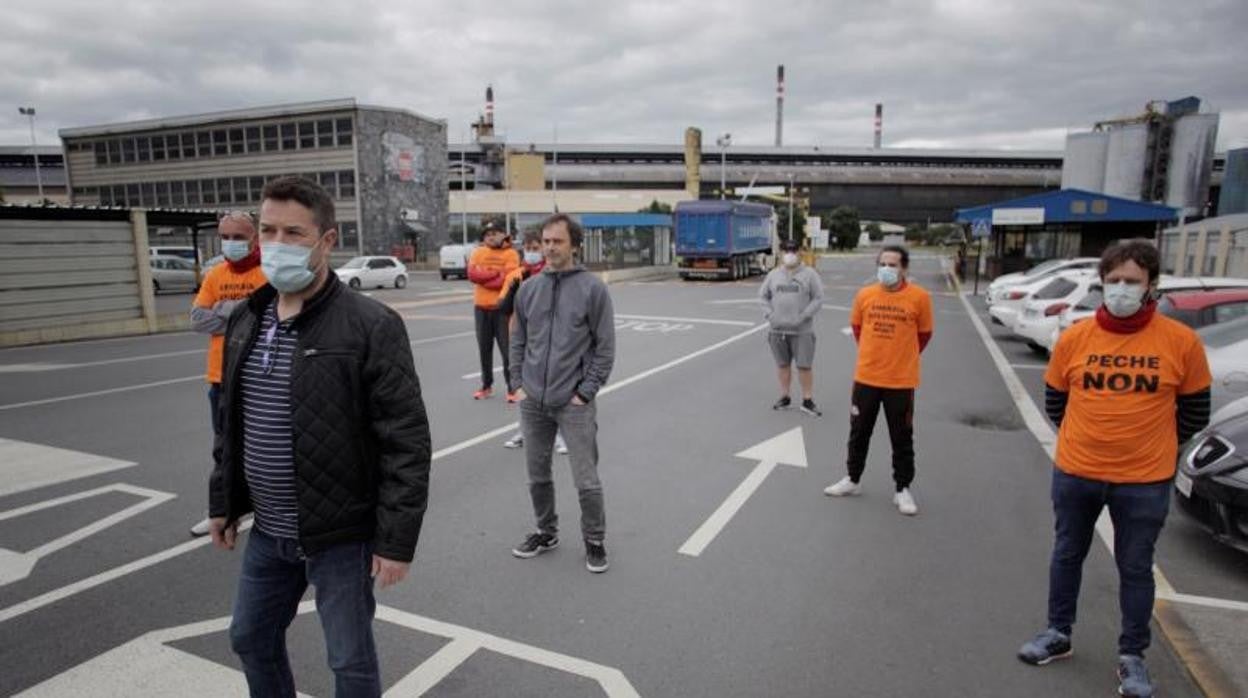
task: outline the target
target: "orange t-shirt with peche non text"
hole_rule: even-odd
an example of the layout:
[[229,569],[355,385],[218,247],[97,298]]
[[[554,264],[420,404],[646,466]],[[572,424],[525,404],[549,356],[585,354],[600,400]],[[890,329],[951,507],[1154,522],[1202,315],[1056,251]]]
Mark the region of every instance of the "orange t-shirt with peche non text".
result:
[[1153,483],[1174,477],[1178,446],[1176,397],[1209,389],[1212,380],[1202,342],[1192,329],[1158,313],[1139,331],[1128,334],[1113,333],[1101,327],[1094,318],[1078,323],[1059,337],[1044,379],[1051,388],[1068,393],[1067,407],[1059,429],[1055,461],[1058,468],[1071,475],[1110,483]]
[[[482,245],[474,250],[469,259],[469,266],[498,271],[501,277],[505,277],[520,266],[520,257],[513,247],[507,246],[497,249]],[[491,289],[479,284],[474,284],[474,306],[485,309],[494,309],[498,306],[503,288]]]
[[[227,300],[231,301],[246,299],[257,289],[268,283],[261,266],[257,265],[241,273],[234,272],[230,267],[228,262],[222,262],[209,270],[202,280],[201,287],[193,302],[194,306],[211,309],[218,301]],[[224,335],[213,335],[210,340],[207,362],[206,380],[210,383],[222,383],[222,374],[224,343]]]
[[854,378],[855,382],[879,388],[894,389],[914,389],[920,385],[920,333],[932,333],[934,324],[931,298],[928,291],[908,281],[903,288],[892,292],[878,282],[860,290],[854,300],[850,318],[851,325],[861,328],[858,344],[858,357]]

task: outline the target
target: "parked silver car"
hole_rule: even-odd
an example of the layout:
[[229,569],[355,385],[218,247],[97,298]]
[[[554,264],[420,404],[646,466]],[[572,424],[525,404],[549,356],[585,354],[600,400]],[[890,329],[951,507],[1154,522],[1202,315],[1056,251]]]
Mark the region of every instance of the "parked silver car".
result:
[[160,255],[153,255],[149,259],[154,292],[170,291],[191,292],[197,291],[199,286],[195,271],[195,265],[193,261],[178,256]]

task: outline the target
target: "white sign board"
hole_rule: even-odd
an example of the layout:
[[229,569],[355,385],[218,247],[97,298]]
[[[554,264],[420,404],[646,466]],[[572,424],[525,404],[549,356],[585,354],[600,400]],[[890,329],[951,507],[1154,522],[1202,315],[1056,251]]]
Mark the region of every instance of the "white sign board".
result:
[[823,230],[818,230],[810,237],[812,244],[812,248],[821,250],[823,249],[827,249],[829,245],[829,231]]
[[992,225],[1039,225],[1045,223],[1045,208],[994,208],[992,212]]

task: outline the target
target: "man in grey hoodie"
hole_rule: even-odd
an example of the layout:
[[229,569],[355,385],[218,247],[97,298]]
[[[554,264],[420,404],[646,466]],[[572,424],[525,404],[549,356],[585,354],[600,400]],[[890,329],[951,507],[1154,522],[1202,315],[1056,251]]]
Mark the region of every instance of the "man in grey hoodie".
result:
[[802,264],[797,254],[798,246],[795,241],[786,240],[781,243],[782,263],[766,276],[759,293],[765,318],[770,324],[768,342],[777,364],[781,396],[772,406],[775,410],[790,408],[791,365],[796,363],[802,395],[800,410],[814,417],[822,416],[813,400],[813,363],[816,341],[814,330],[814,318],[822,308],[823,290],[820,278],[815,270]]
[[517,558],[532,558],[559,545],[554,487],[551,475],[552,449],[557,431],[564,435],[581,508],[581,529],[586,548],[586,567],[593,573],[605,572],[608,566],[604,543],[605,523],[602,488],[597,471],[598,458],[595,396],[607,381],[614,363],[615,333],[612,302],[605,284],[574,261],[584,236],[581,226],[565,214],[554,214],[542,224],[542,248],[547,263],[542,272],[523,283],[516,292],[510,348],[510,389],[519,396],[530,492],[538,529],[512,551]]

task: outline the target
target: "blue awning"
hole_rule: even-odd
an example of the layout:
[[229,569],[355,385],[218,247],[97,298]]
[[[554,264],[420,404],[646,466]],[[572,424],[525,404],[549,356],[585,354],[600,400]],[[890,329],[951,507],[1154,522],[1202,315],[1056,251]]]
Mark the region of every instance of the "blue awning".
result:
[[958,209],[954,218],[958,222],[974,224],[978,221],[987,221],[992,224],[994,210],[1013,209],[1043,209],[1043,223],[1093,223],[1150,221],[1163,222],[1179,220],[1179,209],[1167,206],[1132,200],[1078,189],[1065,189],[974,207]]

